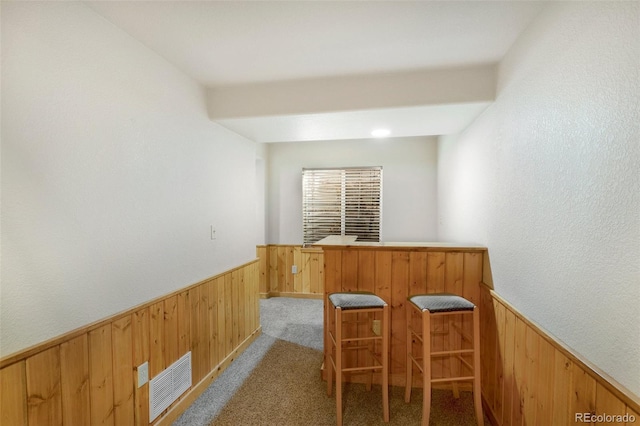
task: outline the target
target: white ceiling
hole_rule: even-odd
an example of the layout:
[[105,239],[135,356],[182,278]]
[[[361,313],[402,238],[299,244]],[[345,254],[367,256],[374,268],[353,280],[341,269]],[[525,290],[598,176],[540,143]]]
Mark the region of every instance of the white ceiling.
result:
[[[285,81],[400,72],[416,70],[453,68],[498,62],[520,34],[531,22],[544,6],[544,2],[508,1],[181,1],[90,1],[87,5],[206,87],[215,88]],[[255,140],[267,142],[301,140],[301,133],[291,130],[303,127],[307,133],[319,128],[330,129],[316,134],[321,138],[341,139],[368,138],[370,129],[382,114],[388,114],[393,136],[415,136],[419,134],[439,134],[439,128],[461,128],[482,110],[476,104],[475,115],[470,113],[471,107],[466,105],[459,112],[453,107],[434,114],[448,124],[428,129],[415,125],[412,114],[420,113],[427,105],[410,108],[348,111],[343,115],[337,113],[280,115],[276,117],[247,117],[226,119],[242,134]],[[432,104],[428,112],[434,113]]]
[[216,121],[237,133],[257,142],[285,142],[358,139],[371,138],[372,129],[388,129],[393,132],[389,137],[403,137],[451,134],[460,132],[487,107],[486,101],[451,105],[431,105],[336,112],[313,114],[297,114],[259,117],[220,119]]

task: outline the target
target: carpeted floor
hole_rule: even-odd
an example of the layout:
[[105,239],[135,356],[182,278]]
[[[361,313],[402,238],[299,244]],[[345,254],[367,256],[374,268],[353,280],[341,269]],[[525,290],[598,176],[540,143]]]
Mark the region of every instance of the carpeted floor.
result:
[[323,344],[322,330],[323,326],[323,304],[321,300],[277,297],[260,300],[260,317],[262,329],[262,333],[200,396],[173,424],[173,426],[207,426],[215,419],[227,403],[234,395],[276,341],[281,340],[291,342],[318,350],[322,350]]
[[[329,397],[326,392],[326,382],[321,380],[319,370],[322,360],[322,352],[282,340],[276,341],[257,367],[211,424],[215,426],[256,425],[334,425],[336,420],[335,396]],[[361,384],[344,384],[344,412],[343,421],[345,425],[362,425],[385,424],[382,419],[381,388],[374,385],[370,392]],[[451,398],[451,392],[433,391],[431,425],[456,426],[475,425],[471,392],[462,392],[460,399]],[[392,387],[390,394],[390,425],[420,425],[422,389],[414,389],[411,404],[404,403],[404,388]]]
[[[320,379],[320,367],[322,363],[322,329],[323,313],[321,300],[282,298],[261,299],[261,314],[262,334],[196,401],[174,424],[174,426],[279,425],[335,425],[335,390],[331,397],[327,396],[326,383]],[[366,391],[363,384],[344,384],[344,425],[387,424],[382,421],[381,388],[375,385],[371,391]],[[432,396],[431,425],[454,426],[475,425],[471,392],[461,392],[460,400],[453,398],[451,392],[434,390]],[[404,404],[404,388],[390,387],[390,425],[420,425],[422,390],[413,389],[411,404]],[[485,424],[490,424],[485,416]]]

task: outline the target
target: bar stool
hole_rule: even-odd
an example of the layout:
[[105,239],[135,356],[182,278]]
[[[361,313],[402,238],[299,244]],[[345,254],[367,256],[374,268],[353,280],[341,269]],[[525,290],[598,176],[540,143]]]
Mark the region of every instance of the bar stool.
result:
[[[446,293],[410,295],[406,309],[407,321],[407,349],[405,402],[410,402],[412,383],[413,364],[415,364],[423,377],[423,394],[422,425],[427,426],[429,422],[431,399],[431,387],[433,383],[451,382],[455,398],[459,397],[457,382],[462,381],[472,381],[476,419],[478,425],[483,426],[484,422],[481,401],[480,372],[480,348],[479,315],[478,308],[471,302],[462,297]],[[460,342],[459,348],[432,352],[431,347],[431,321],[437,317],[444,317],[448,320],[442,334],[449,334],[449,343]],[[449,362],[450,377],[432,378],[431,358],[448,357]],[[473,336],[466,332],[459,324],[464,316],[472,316],[473,330]],[[413,352],[414,342],[417,347],[422,345],[422,352]],[[471,348],[464,348],[463,340],[471,343]],[[462,339],[456,338],[452,331],[458,332]],[[463,365],[465,370],[457,368]]]
[[[327,394],[331,397],[335,370],[336,389],[337,425],[342,426],[342,381],[343,373],[352,372],[370,372],[367,383],[367,390],[371,389],[372,376],[374,371],[381,370],[383,409],[383,418],[385,422],[389,422],[389,386],[388,382],[389,370],[389,341],[390,309],[388,304],[381,298],[370,292],[344,292],[329,294],[326,306],[326,313],[328,328],[328,348],[326,364],[328,369],[327,382]],[[356,351],[354,358],[358,358],[358,354],[366,349],[369,356],[368,365],[353,365],[346,367],[343,358],[347,351]],[[349,324],[366,324],[366,327],[350,327],[346,333],[343,327]],[[381,349],[376,350],[377,342],[381,343]],[[366,357],[360,355],[360,361],[364,362]],[[367,314],[365,321],[360,314]],[[354,361],[349,364],[360,364]]]

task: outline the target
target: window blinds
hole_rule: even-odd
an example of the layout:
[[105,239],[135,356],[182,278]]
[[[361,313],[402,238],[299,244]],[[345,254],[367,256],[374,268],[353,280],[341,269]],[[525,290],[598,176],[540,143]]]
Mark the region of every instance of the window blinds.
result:
[[304,244],[310,244],[330,235],[356,235],[359,241],[379,241],[380,237],[382,190],[382,167],[351,167],[349,168],[315,169],[303,169],[303,224]]

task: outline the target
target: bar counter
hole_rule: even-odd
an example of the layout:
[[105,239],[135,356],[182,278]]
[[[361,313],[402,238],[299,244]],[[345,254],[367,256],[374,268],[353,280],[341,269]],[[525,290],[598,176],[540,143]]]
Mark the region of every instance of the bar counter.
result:
[[[407,296],[411,294],[445,292],[460,295],[480,307],[480,285],[483,279],[483,266],[487,249],[480,245],[437,242],[359,242],[355,236],[330,236],[313,244],[324,249],[324,300],[327,304],[327,295],[334,292],[355,291],[370,291],[383,298],[391,307],[390,384],[396,386],[405,386],[406,346],[406,318],[405,308]],[[449,367],[445,360],[433,362],[434,377]],[[433,340],[434,350],[446,347],[445,338],[436,334]],[[362,376],[345,377],[345,381],[362,382]],[[327,317],[324,321],[325,352],[328,348],[326,331]],[[444,326],[436,322],[433,327],[436,331]],[[462,323],[463,328],[470,330],[471,324]],[[375,381],[380,383],[379,377]]]

